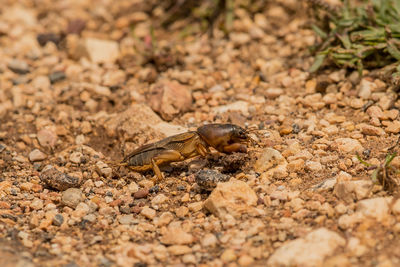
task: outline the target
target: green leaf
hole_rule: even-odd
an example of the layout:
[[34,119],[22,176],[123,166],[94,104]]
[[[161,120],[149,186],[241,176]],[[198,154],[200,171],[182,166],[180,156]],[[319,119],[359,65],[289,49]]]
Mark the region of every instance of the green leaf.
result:
[[390,54],[391,55],[396,59],[399,61],[400,61],[400,51],[399,51],[394,43],[390,41],[388,41],[387,44],[387,49]]
[[361,59],[360,58],[357,62],[357,67],[358,73],[361,78],[362,74],[364,67]]
[[337,24],[339,25],[337,26],[344,27],[349,27],[355,24],[356,24],[356,20],[352,19],[342,19],[340,20],[339,20]]
[[[342,66],[347,67],[355,68],[355,64],[354,60],[344,60],[338,59],[333,61],[335,62],[335,63]],[[356,58],[355,60],[357,60]]]
[[348,19],[350,16],[350,5],[349,0],[344,0],[344,8],[342,10],[342,14],[345,19]]
[[225,4],[226,8],[225,21],[225,26],[228,31],[231,31],[233,27],[234,15],[234,8],[235,4],[233,0],[227,0]]
[[316,25],[314,24],[312,25],[311,26],[311,27],[318,36],[319,36],[323,39],[327,38],[328,35],[321,29]]
[[388,166],[395,157],[396,157],[397,153],[395,152],[391,154],[389,154],[386,156],[384,166],[387,167],[388,167]]
[[[311,25],[312,29],[322,38],[323,43],[319,46],[322,52],[318,53],[312,66],[309,71],[314,72],[319,69],[327,57],[339,67],[343,67],[357,69],[361,75],[365,68],[378,68],[393,63],[394,59],[400,62],[400,0],[377,0],[359,1],[341,0],[344,2],[343,7],[337,17],[330,17],[328,24],[331,30],[327,31],[321,30],[317,25]],[[400,68],[393,75],[400,75]]]
[[375,185],[376,184],[378,183],[378,179],[377,179],[379,171],[380,171],[379,168],[377,169],[375,169],[371,176],[372,181]]
[[399,17],[400,15],[400,0],[394,0],[393,2],[393,6],[394,10]]
[[362,164],[366,166],[366,167],[370,167],[371,165],[371,164],[363,160],[358,153],[356,153],[356,157],[360,162]]
[[343,45],[346,49],[350,49],[351,47],[351,42],[349,37],[348,34],[342,34],[344,35],[337,34],[338,39],[339,38]]
[[322,53],[318,54],[315,58],[315,60],[312,66],[310,67],[309,72],[313,73],[314,72],[318,70],[320,68],[324,61],[327,55],[325,53],[323,54]]
[[368,47],[363,47],[357,50],[356,54],[359,58],[363,59],[372,54],[375,50],[376,49],[372,46]]
[[332,53],[332,56],[334,59],[349,60],[353,59],[354,57],[352,54],[348,53]]

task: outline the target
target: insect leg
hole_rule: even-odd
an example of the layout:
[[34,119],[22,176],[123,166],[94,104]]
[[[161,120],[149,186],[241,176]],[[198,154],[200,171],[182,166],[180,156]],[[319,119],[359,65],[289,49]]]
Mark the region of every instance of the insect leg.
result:
[[157,178],[155,181],[156,182],[158,182],[162,180],[163,178],[163,176],[159,168],[154,159],[155,158],[151,159],[151,164],[154,172]]
[[158,182],[162,180],[163,176],[158,166],[158,164],[160,164],[166,162],[172,162],[184,160],[184,157],[178,151],[174,150],[165,150],[157,155],[151,159],[151,164],[155,174],[156,174],[157,178],[155,182]]
[[201,144],[197,144],[196,146],[196,150],[198,153],[199,154],[204,157],[209,153],[210,153],[210,150],[208,148]]
[[223,147],[223,151],[228,153],[235,152],[247,152],[247,148],[246,145],[239,143],[234,143]]

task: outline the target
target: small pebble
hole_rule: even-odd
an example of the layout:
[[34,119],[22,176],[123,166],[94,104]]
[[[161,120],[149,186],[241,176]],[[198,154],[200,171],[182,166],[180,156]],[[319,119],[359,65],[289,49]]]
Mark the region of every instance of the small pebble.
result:
[[82,196],[82,192],[80,189],[76,188],[70,188],[62,192],[61,203],[72,208],[74,208],[83,200]]
[[125,205],[123,206],[122,206],[119,208],[121,213],[128,214],[132,213],[131,212],[131,208],[129,206]]
[[47,158],[47,155],[39,150],[40,149],[35,149],[31,152],[30,152],[29,156],[29,160],[32,162],[39,161],[41,161]]
[[157,193],[161,190],[160,189],[159,185],[156,185],[154,186],[149,189],[149,193],[154,194],[152,193]]
[[83,154],[79,152],[73,152],[70,156],[70,160],[72,163],[76,163],[77,164],[81,163],[83,156]]
[[197,184],[198,184],[200,188],[209,191],[211,191],[216,187],[217,183],[221,182],[225,182],[229,180],[229,176],[220,173],[220,172],[212,170],[201,170],[195,174],[195,180]]
[[43,208],[43,200],[39,199],[38,200],[37,198],[33,200],[30,206],[32,208],[35,210],[39,210]]
[[53,219],[52,223],[56,226],[60,226],[62,225],[64,221],[64,216],[63,218],[62,214],[56,214]]
[[236,252],[234,250],[230,249],[226,249],[221,255],[221,257],[220,257],[223,262],[226,263],[234,261],[237,259]]
[[61,37],[59,34],[51,33],[42,33],[44,34],[39,34],[37,35],[37,39],[38,43],[42,46],[45,46],[48,42],[52,42],[57,45],[61,41]]
[[134,193],[134,195],[133,195],[135,199],[139,199],[147,197],[148,193],[149,195],[149,191],[146,187],[145,189],[141,189]]
[[254,263],[254,259],[248,255],[243,255],[239,258],[238,262],[240,266],[250,266]]
[[129,224],[133,224],[134,220],[133,216],[132,214],[128,214],[126,215],[122,215],[119,219],[120,224],[129,225]]
[[43,147],[48,147],[53,148],[56,144],[57,140],[57,136],[56,133],[50,130],[46,129],[41,129],[37,134],[37,138],[39,142],[39,144]]
[[177,208],[175,212],[178,217],[182,218],[186,216],[188,214],[189,210],[187,207],[183,206],[179,207],[178,210]]
[[153,219],[156,215],[156,211],[153,209],[148,207],[144,207],[141,211],[140,214],[141,214],[145,217],[149,219]]
[[49,76],[49,77],[51,84],[52,84],[65,79],[66,78],[66,74],[62,71],[58,71],[51,73]]
[[85,215],[82,219],[87,221],[93,223],[95,222],[97,218],[96,219],[96,215],[92,214],[89,214]]
[[36,171],[40,171],[41,170],[42,164],[39,162],[34,162],[33,167]]
[[29,66],[26,62],[21,60],[13,59],[8,64],[8,68],[14,72],[18,74],[26,74],[30,72]]
[[45,167],[40,175],[40,179],[46,186],[62,191],[66,190],[66,189],[79,186],[82,180],[78,177],[72,176],[61,172],[57,170],[57,169],[50,165],[49,165]]

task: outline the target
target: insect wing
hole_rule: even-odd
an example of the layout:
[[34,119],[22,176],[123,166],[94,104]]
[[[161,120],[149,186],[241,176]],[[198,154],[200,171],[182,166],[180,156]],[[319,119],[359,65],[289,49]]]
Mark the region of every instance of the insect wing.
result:
[[140,153],[146,152],[155,149],[170,149],[168,148],[172,146],[172,147],[176,145],[176,143],[183,143],[188,140],[189,140],[197,134],[196,132],[187,132],[185,133],[179,134],[165,138],[157,142],[144,145],[133,151],[128,155],[126,156],[122,162],[126,162],[127,161],[132,157]]

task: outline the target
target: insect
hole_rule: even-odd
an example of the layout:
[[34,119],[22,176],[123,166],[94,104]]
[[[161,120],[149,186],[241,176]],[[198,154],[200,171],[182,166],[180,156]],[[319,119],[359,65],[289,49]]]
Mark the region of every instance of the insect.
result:
[[131,153],[122,161],[120,165],[128,167],[134,171],[146,171],[152,168],[156,176],[156,183],[163,179],[159,166],[167,163],[181,161],[200,155],[204,157],[210,152],[209,146],[215,148],[217,151],[225,153],[240,152],[246,152],[247,148],[246,144],[249,139],[245,129],[233,124],[210,124],[199,127],[197,130],[171,136],[154,143],[145,145],[135,150]]

